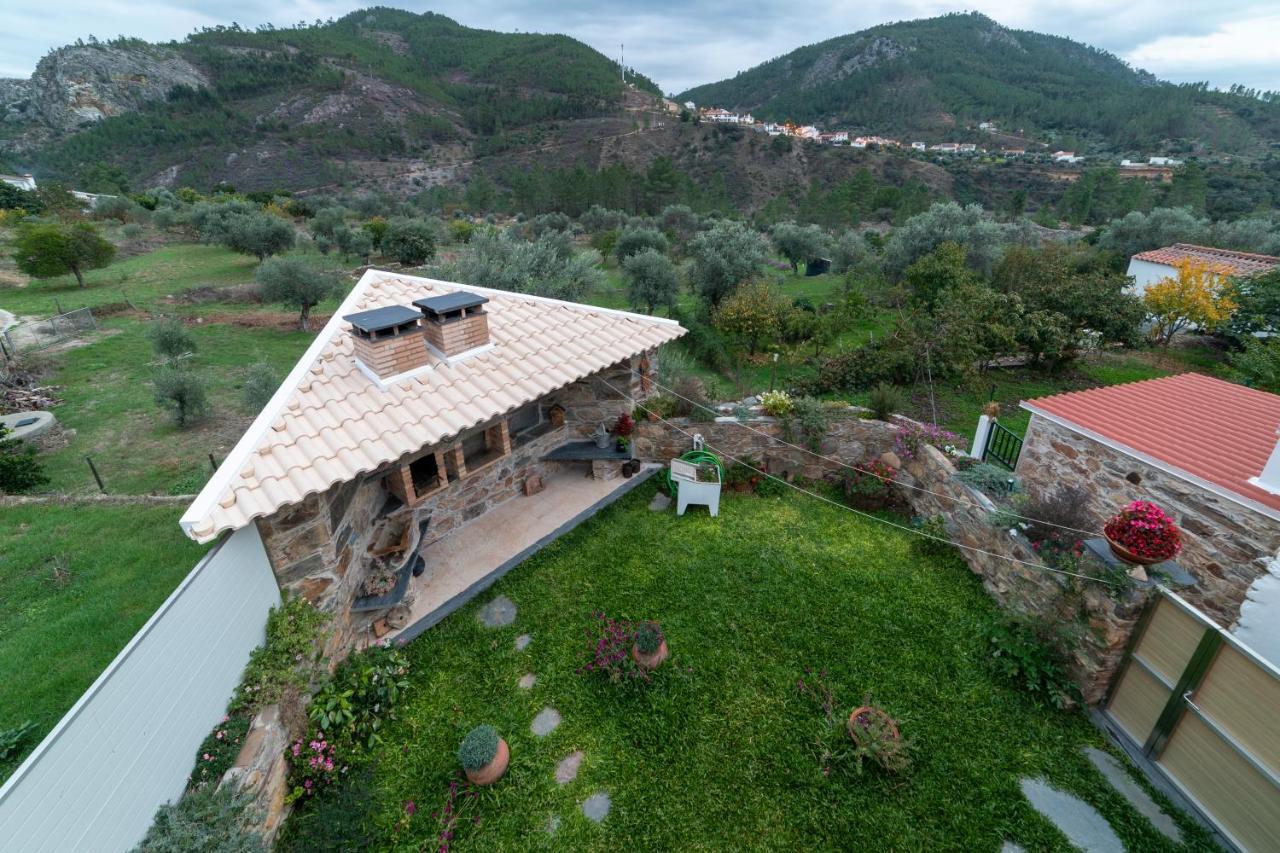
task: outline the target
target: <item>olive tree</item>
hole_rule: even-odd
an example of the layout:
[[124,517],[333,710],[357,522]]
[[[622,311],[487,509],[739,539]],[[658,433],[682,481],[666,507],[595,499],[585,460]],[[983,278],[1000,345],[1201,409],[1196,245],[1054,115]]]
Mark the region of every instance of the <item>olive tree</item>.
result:
[[648,314],[653,314],[656,307],[664,306],[670,309],[675,304],[679,286],[679,278],[675,265],[666,255],[656,249],[648,248],[631,255],[621,263],[627,279],[628,300],[633,308],[646,308]]
[[885,247],[884,259],[887,270],[896,275],[902,273],[916,261],[932,252],[944,243],[954,243],[964,247],[966,262],[970,268],[985,275],[989,274],[1013,236],[1009,227],[996,222],[987,216],[978,204],[962,206],[954,202],[936,203],[926,211],[910,218],[892,233]]
[[754,276],[768,251],[764,236],[739,222],[723,221],[690,240],[688,251],[693,261],[690,279],[697,292],[712,306],[716,306],[742,282]]
[[389,222],[381,244],[383,253],[391,256],[398,262],[406,266],[420,266],[435,255],[435,232],[430,223],[419,219],[397,218]]
[[771,229],[771,236],[777,249],[790,263],[793,274],[798,274],[800,264],[822,256],[830,250],[830,240],[825,232],[817,225],[802,226],[792,222],[780,222]]
[[652,250],[665,254],[669,248],[669,242],[666,236],[656,229],[641,227],[627,227],[620,232],[614,247],[614,252],[619,262],[623,262],[631,256],[646,250]]
[[255,279],[261,287],[263,300],[299,310],[299,329],[305,331],[309,329],[309,314],[312,309],[325,299],[338,294],[341,281],[335,272],[315,266],[299,258],[292,257],[266,259],[255,271]]
[[154,376],[153,383],[155,401],[161,407],[169,410],[176,424],[181,428],[203,417],[208,410],[205,382],[199,374],[179,366],[168,364],[159,369]]
[[220,242],[234,251],[244,254],[254,255],[260,261],[282,252],[292,247],[295,241],[295,230],[291,224],[273,215],[262,213],[253,213],[233,217],[227,221],[225,232]]
[[14,242],[14,257],[20,270],[32,276],[44,278],[71,273],[81,288],[86,287],[84,272],[107,266],[115,256],[115,247],[100,236],[92,226],[86,223],[71,224],[42,223],[23,227]]

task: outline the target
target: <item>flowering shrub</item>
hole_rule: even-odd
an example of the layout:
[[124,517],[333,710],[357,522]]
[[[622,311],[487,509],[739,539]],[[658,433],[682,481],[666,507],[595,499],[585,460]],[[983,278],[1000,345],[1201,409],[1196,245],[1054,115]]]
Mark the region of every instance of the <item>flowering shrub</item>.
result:
[[314,795],[338,781],[349,770],[349,766],[337,753],[336,745],[328,740],[321,731],[305,739],[296,740],[290,748],[291,761],[290,768],[290,793],[287,798],[291,802]]
[[630,414],[623,413],[618,416],[611,433],[615,436],[623,438],[630,436],[634,430],[635,424]]
[[195,765],[189,777],[189,789],[198,790],[210,784],[216,785],[227,770],[234,764],[242,745],[250,724],[249,718],[244,716],[231,717],[225,715],[198,748]]
[[1160,562],[1171,559],[1181,551],[1182,545],[1180,531],[1169,516],[1152,502],[1138,500],[1130,503],[1107,523],[1104,530],[1107,537],[1140,559]]
[[907,422],[898,426],[895,432],[894,451],[904,461],[915,459],[920,453],[923,446],[929,445],[942,450],[950,456],[964,451],[967,443],[965,439],[934,424],[924,424],[913,422]]
[[766,414],[776,417],[790,414],[794,406],[792,399],[787,392],[779,390],[765,392],[760,395],[760,403],[763,410]]
[[596,623],[585,631],[592,644],[585,653],[586,661],[576,670],[580,674],[602,673],[614,682],[636,679],[650,680],[650,674],[636,665],[630,654],[637,637],[637,626],[630,621],[613,619],[598,611],[591,616]]
[[894,496],[891,487],[897,472],[891,466],[877,458],[865,458],[846,477],[844,488],[846,500],[853,506],[865,509],[882,509],[889,505]]

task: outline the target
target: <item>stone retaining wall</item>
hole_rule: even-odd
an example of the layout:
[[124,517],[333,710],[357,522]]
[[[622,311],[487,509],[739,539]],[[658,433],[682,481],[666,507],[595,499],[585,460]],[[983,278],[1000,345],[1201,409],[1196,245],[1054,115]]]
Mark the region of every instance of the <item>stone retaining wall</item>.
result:
[[1229,629],[1237,620],[1248,589],[1267,569],[1280,551],[1280,522],[1248,507],[1218,495],[1042,417],[1032,415],[1016,472],[1028,489],[1043,491],[1056,489],[1060,483],[1086,486],[1090,508],[1100,526],[1122,506],[1136,499],[1150,500],[1169,513],[1183,531],[1184,549],[1177,563],[1196,578],[1196,586],[1179,594]]
[[[959,551],[992,598],[1003,608],[1070,624],[1080,622],[1087,628],[1072,672],[1089,703],[1100,702],[1122,657],[1125,644],[1151,592],[1137,589],[1117,602],[1103,586],[1049,572],[1026,539],[993,526],[988,518],[995,505],[984,495],[955,478],[956,469],[942,452],[926,446],[918,459],[906,461],[899,473],[900,491],[917,515],[943,517],[951,540],[965,547]],[[713,423],[695,423],[682,418],[672,421],[681,429],[702,435],[708,448],[731,458],[758,460],[769,473],[791,480],[796,477],[842,481],[847,471],[840,466],[778,442],[785,432],[775,419],[760,417],[741,424],[733,418],[719,418]],[[892,451],[896,429],[893,424],[862,418],[862,410],[852,409],[833,419],[819,452],[849,465]],[[691,438],[660,422],[646,421],[638,425],[635,445],[639,456],[665,462],[692,448]],[[1009,558],[1030,564],[1011,563]]]

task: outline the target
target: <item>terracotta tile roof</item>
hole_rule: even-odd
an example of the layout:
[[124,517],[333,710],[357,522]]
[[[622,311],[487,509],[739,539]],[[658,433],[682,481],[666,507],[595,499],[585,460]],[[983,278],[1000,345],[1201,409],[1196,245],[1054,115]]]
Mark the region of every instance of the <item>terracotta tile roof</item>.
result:
[[[609,366],[682,335],[686,330],[671,320],[442,281],[370,270],[364,275],[264,409],[181,519],[184,530],[197,541],[208,541],[224,530],[238,529],[285,506],[482,423]],[[391,381],[383,391],[355,363],[346,315],[461,290],[483,294],[490,300],[486,306],[492,348],[448,362],[430,355],[427,367]]]
[[1250,484],[1247,480],[1260,474],[1277,442],[1277,429],[1280,425],[1280,396],[1192,372],[1178,375],[1026,400],[1021,407],[1097,437],[1178,476],[1208,483],[1219,491],[1275,511],[1280,511],[1280,497]]
[[1251,275],[1268,272],[1280,265],[1280,257],[1181,243],[1134,254],[1133,259],[1164,265],[1174,266],[1185,260],[1195,260],[1208,264],[1212,270],[1223,275]]

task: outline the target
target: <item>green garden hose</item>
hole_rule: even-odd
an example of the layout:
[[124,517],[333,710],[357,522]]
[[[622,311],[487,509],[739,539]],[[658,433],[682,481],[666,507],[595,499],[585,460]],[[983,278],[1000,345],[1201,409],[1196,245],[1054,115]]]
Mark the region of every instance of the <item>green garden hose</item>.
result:
[[[722,462],[715,454],[705,450],[691,450],[680,456],[681,460],[695,464],[714,464],[718,471],[720,480],[723,484],[725,474]],[[677,487],[671,477],[670,467],[668,467],[664,474],[667,490],[673,498],[677,496]]]

